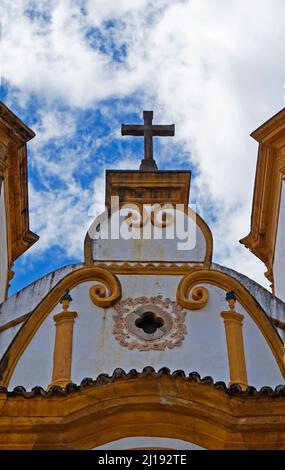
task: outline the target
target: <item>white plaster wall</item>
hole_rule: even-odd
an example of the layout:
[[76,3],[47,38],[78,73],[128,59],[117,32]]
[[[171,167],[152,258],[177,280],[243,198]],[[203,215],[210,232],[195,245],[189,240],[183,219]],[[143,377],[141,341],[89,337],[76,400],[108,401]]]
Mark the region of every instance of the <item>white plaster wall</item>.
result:
[[162,448],[180,450],[204,450],[204,448],[197,445],[193,443],[178,439],[167,438],[149,437],[143,437],[130,437],[116,440],[94,448],[93,450],[128,450],[140,448]]
[[[115,368],[120,367],[127,371],[133,368],[140,370],[146,366],[152,366],[156,369],[166,366],[172,370],[184,369],[186,373],[197,370],[202,376],[209,375],[218,380],[229,382],[229,375],[224,323],[219,313],[226,308],[225,292],[214,286],[207,286],[210,294],[209,301],[206,307],[200,310],[188,311],[186,317],[187,334],[181,346],[163,351],[149,351],[129,350],[118,343],[112,333],[114,309],[110,308],[105,310],[94,305],[89,299],[88,288],[95,283],[89,282],[78,286],[71,291],[73,299],[70,309],[78,312],[78,317],[75,321],[72,372],[72,380],[78,384],[85,377],[95,377],[101,373],[111,374]],[[51,380],[54,333],[53,315],[61,310],[59,305],[50,315],[38,331],[21,358],[14,372],[9,388],[22,384],[28,389],[36,385],[47,387]],[[272,353],[258,328],[241,306],[237,304],[237,311],[245,315],[244,326],[244,338],[249,384],[259,387],[265,385],[275,386],[284,382]],[[129,275],[120,275],[120,280],[122,284],[123,298],[130,297],[161,295],[175,300],[179,276]]]
[[0,304],[4,300],[6,292],[8,268],[7,239],[6,218],[5,200],[4,193],[4,185],[2,184],[1,192],[0,197]]
[[[74,264],[59,269],[43,277],[25,288],[21,291],[10,297],[0,306],[0,326],[2,326],[6,323],[32,311],[55,285],[61,279],[70,272],[83,266],[83,264]],[[22,323],[10,328],[0,332],[0,358],[3,355],[21,327],[22,327]]]
[[5,330],[0,333],[0,357],[2,357],[2,356],[8,348],[11,343],[19,330],[21,328],[22,324],[18,324],[11,328]]
[[274,258],[273,269],[274,283],[275,291],[275,295],[281,299],[281,300],[285,301],[285,193],[284,180],[282,183],[281,197],[278,226]]
[[[199,226],[197,226],[194,220],[184,216],[185,226],[185,231],[189,222],[189,244],[186,244],[186,239],[180,239],[176,236],[170,240],[165,237],[171,237],[172,233],[176,234],[175,223],[165,229],[153,228],[150,221],[146,224],[144,231],[154,229],[152,239],[145,239],[142,228],[133,229],[133,236],[138,238],[125,239],[128,235],[128,225],[123,221],[118,235],[118,239],[104,238],[111,233],[110,224],[110,220],[103,225],[97,237],[102,237],[93,241],[92,250],[94,260],[109,260],[158,261],[191,261],[196,262],[204,260],[206,251],[206,243],[204,235]],[[99,216],[92,225],[93,229],[88,232],[92,238],[97,233],[95,228],[102,216]],[[156,239],[161,232],[163,238]]]
[[[44,276],[7,299],[0,307],[0,326],[23,315],[32,311],[50,291],[57,283],[69,273],[84,266],[83,262],[78,264],[67,265]],[[1,347],[1,334],[0,336],[0,349]]]
[[[236,279],[247,289],[260,305],[267,314],[268,315],[273,317],[284,322],[285,320],[285,303],[275,296],[270,292],[259,284],[254,281],[243,274],[215,263],[211,263],[211,269],[213,269],[224,272],[235,279]],[[278,328],[278,332],[284,343],[285,340],[285,331]]]
[[53,315],[50,314],[40,328],[33,338],[31,342],[20,359],[17,365],[9,385],[9,389],[21,384],[30,390],[34,386],[39,385],[47,388],[51,382],[53,358],[53,353],[55,332],[53,319]]
[[244,315],[243,326],[243,333],[245,354],[247,370],[248,382],[249,385],[253,385],[257,388],[267,385],[273,387],[273,388],[279,384],[283,384],[284,380],[273,354],[262,333],[250,316],[239,304],[236,310]]
[[[28,286],[16,294],[10,297],[0,305],[0,326],[20,316],[33,310],[45,296],[55,285],[61,279],[68,273],[84,266],[83,262],[66,266],[44,276]],[[220,265],[212,263],[212,269],[224,272],[240,281],[246,288],[256,299],[267,313],[275,318],[285,321],[285,304],[267,290],[255,282],[244,275]],[[7,346],[7,338],[12,338],[11,334],[7,331],[0,334],[0,358]],[[285,339],[285,331],[279,330],[281,338]],[[12,330],[16,333],[16,328]]]

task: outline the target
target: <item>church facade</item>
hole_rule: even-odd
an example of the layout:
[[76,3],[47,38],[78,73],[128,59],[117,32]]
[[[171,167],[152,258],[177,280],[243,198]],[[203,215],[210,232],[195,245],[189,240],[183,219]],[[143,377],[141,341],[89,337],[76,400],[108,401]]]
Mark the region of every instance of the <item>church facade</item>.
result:
[[212,262],[213,240],[209,226],[189,205],[191,171],[158,171],[152,152],[152,136],[174,136],[174,126],[152,125],[152,112],[144,111],[144,125],[122,125],[122,135],[145,136],[145,155],[139,170],[106,170],[106,210],[94,220],[84,240],[84,258],[81,263],[66,266],[43,277],[9,298],[8,291],[14,261],[39,238],[29,230],[26,142],[35,134],[2,103],[0,113],[0,178],[1,184],[0,229],[0,449],[285,449],[285,302],[285,271],[283,259],[285,252],[285,108],[251,134],[259,143],[259,147],[250,234],[240,241],[265,263],[272,293],[244,275]]

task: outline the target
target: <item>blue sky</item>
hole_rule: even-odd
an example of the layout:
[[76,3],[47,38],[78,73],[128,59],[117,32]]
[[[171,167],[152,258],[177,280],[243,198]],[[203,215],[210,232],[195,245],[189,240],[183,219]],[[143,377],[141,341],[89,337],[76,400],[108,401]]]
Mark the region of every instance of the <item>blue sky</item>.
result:
[[141,122],[143,109],[154,109],[154,122],[176,125],[176,137],[155,140],[155,157],[161,169],[192,169],[191,202],[197,204],[200,213],[211,227],[214,236],[215,260],[247,274],[263,283],[263,265],[238,244],[238,240],[248,233],[249,227],[257,148],[249,136],[250,132],[284,106],[285,67],[283,58],[285,1],[239,0],[213,2],[209,0],[136,0],[103,0],[41,0],[35,1],[19,0],[16,5],[6,1],[3,25],[1,86],[1,98],[37,135],[28,145],[30,213],[31,229],[40,235],[40,241],[15,263],[15,275],[10,293],[15,292],[45,274],[66,264],[81,261],[84,236],[89,225],[104,205],[104,172],[106,168],[138,168],[143,152],[143,138],[120,137],[120,123]]
[[[118,134],[122,122],[142,123],[141,104],[134,95],[120,100],[113,98],[101,102],[100,107],[87,109],[67,108],[63,103],[57,102],[56,110],[60,119],[61,114],[72,113],[74,125],[74,129],[70,136],[66,137],[59,135],[59,139],[49,139],[39,148],[33,149],[32,142],[28,144],[28,168],[29,180],[35,191],[43,195],[41,220],[36,224],[45,230],[45,217],[44,194],[55,192],[60,197],[69,187],[69,182],[64,179],[60,173],[54,172],[37,161],[37,151],[51,165],[61,161],[63,154],[67,160],[67,166],[72,162],[72,176],[79,191],[70,195],[70,207],[66,207],[67,215],[70,208],[70,221],[67,229],[76,225],[72,209],[80,200],[80,190],[88,191],[92,198],[91,190],[95,178],[104,175],[105,169],[119,166],[126,169],[130,166],[138,169],[144,150],[143,138],[123,138]],[[70,249],[56,240],[50,244],[48,239],[46,249],[35,253],[28,252],[17,261],[14,267],[15,275],[11,285],[10,294],[17,291],[42,276],[66,264],[75,263],[83,260],[83,242],[86,228],[93,220],[93,204],[90,200],[90,205],[85,205],[86,213],[81,214],[86,223],[81,225],[82,239],[78,245]],[[154,152],[160,169],[189,169],[189,160],[173,139],[166,145],[155,139],[154,144]],[[13,102],[12,109],[27,125],[33,128],[39,123],[41,111],[48,106],[40,96],[32,94],[23,108],[18,101]],[[9,84],[3,82],[1,93],[1,100],[6,102],[10,92]],[[112,109],[112,122],[100,110],[105,108]],[[61,212],[53,222],[56,230],[61,223]],[[61,171],[65,171],[64,161],[59,164]],[[102,196],[98,201],[100,209],[102,202]],[[176,157],[180,149],[181,157]],[[95,197],[94,201],[95,207],[97,202]],[[134,113],[135,108],[140,111]],[[30,221],[33,229],[33,220]],[[30,208],[33,212],[32,202]],[[37,232],[41,233],[40,227]],[[125,160],[125,165],[121,164]]]

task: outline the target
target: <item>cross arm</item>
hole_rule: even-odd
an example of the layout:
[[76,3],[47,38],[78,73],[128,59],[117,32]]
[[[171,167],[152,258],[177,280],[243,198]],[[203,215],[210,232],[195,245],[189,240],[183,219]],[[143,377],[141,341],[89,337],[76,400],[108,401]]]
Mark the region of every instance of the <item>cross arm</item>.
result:
[[145,131],[144,125],[130,125],[122,124],[121,127],[121,134],[122,136],[127,135],[140,136],[144,136],[144,129]]
[[174,136],[175,134],[175,125],[173,124],[171,125],[153,125],[152,128],[152,135],[155,136]]
[[[139,136],[143,136],[145,132],[148,129],[143,125],[130,125],[122,124],[121,129],[121,135],[123,136],[128,135]],[[153,125],[150,130],[152,131],[152,135],[155,136],[174,136],[175,134],[175,125],[173,124],[171,125]]]

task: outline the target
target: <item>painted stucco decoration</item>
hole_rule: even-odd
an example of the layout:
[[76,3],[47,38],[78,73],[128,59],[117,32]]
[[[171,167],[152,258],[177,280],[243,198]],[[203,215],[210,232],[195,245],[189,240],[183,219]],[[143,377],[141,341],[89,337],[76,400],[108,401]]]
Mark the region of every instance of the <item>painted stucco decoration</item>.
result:
[[184,322],[186,313],[181,306],[168,298],[164,298],[160,295],[156,297],[149,297],[143,296],[136,298],[128,298],[117,303],[114,307],[115,312],[114,316],[113,333],[120,345],[126,347],[131,350],[137,349],[141,351],[173,349],[173,348],[181,345],[187,333],[186,326]]
[[97,280],[101,283],[90,287],[89,291],[89,295],[91,300],[95,305],[100,307],[107,308],[114,304],[121,296],[121,285],[117,277],[111,272],[104,268],[98,268],[101,270],[97,272]]
[[197,272],[200,272],[199,267],[194,267],[191,272],[184,276],[181,280],[178,286],[176,294],[177,303],[187,309],[192,310],[199,310],[203,308],[207,305],[209,298],[209,293],[208,289],[204,286],[199,285],[197,286],[190,282],[191,278],[191,275]]
[[[171,126],[152,126],[152,111],[144,112],[144,125],[123,125],[125,134],[146,135],[145,157],[139,170],[106,170],[106,210],[91,223],[84,244],[84,262],[63,267],[48,274],[6,299],[12,264],[37,238],[29,229],[27,200],[26,143],[34,134],[0,103],[0,433],[0,449],[106,449],[134,449],[158,448],[167,449],[195,448],[216,449],[285,449],[285,384],[284,346],[285,334],[284,254],[285,198],[285,109],[253,134],[260,145],[250,235],[242,242],[267,264],[267,276],[274,285],[274,294],[240,273],[212,262],[213,241],[210,227],[188,206],[191,177],[191,170],[157,170],[153,157],[152,135],[172,132]],[[197,370],[188,375],[185,370]]]

